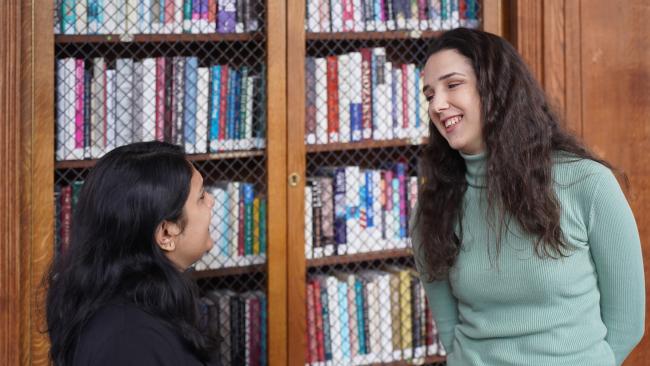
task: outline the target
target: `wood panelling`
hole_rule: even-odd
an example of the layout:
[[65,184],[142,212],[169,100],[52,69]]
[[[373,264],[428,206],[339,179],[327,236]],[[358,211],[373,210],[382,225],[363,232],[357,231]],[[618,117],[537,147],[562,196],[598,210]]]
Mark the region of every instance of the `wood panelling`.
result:
[[580,136],[583,134],[582,111],[582,97],[581,60],[581,31],[580,0],[566,0],[564,3],[564,13],[565,17],[564,24],[564,43],[555,45],[546,41],[546,44],[550,47],[563,47],[566,60],[564,61],[565,68],[565,83],[564,120],[568,129]]
[[[648,290],[650,282],[650,54],[650,28],[647,23],[650,18],[650,7],[645,0],[631,0],[624,3],[602,0],[581,2],[581,58],[583,138],[595,151],[627,174],[630,184],[626,194],[636,218],[641,237],[646,272],[646,298],[650,294]],[[624,365],[647,365],[650,358],[649,320],[646,320],[646,336]],[[650,319],[650,313],[646,308],[646,319]]]
[[530,69],[538,81],[542,83],[544,79],[543,70],[543,38],[544,34],[543,29],[544,24],[543,19],[543,3],[538,0],[513,0],[512,5],[513,24],[512,39],[515,46],[527,63]]
[[46,0],[22,1],[21,93],[21,146],[19,162],[22,170],[20,186],[21,192],[21,239],[20,244],[21,270],[20,275],[21,287],[21,364],[38,365],[49,365],[49,343],[45,330],[43,277],[48,270],[53,253],[54,213],[54,203],[51,185],[54,180],[54,160],[52,154],[54,150],[54,121],[52,112],[54,108],[54,68],[44,65],[54,65],[53,32],[53,2]]
[[269,237],[268,260],[268,328],[268,357],[270,366],[282,366],[287,364],[287,308],[286,304],[287,294],[287,194],[286,178],[287,154],[287,106],[286,102],[287,92],[287,65],[286,2],[282,0],[267,0],[268,10],[267,26],[268,30],[268,41],[267,48],[268,60],[267,89],[268,97],[267,102],[268,120],[267,124],[268,184],[268,225]]
[[0,67],[0,164],[3,170],[3,177],[0,187],[0,207],[3,211],[0,217],[0,284],[0,365],[15,365],[19,363],[19,353],[15,351],[20,348],[20,324],[17,320],[20,314],[20,250],[20,198],[19,184],[20,180],[19,153],[21,111],[20,110],[20,52],[21,48],[20,29],[21,19],[20,0],[6,0],[0,3]]
[[305,21],[305,0],[289,0],[287,24],[288,41],[287,65],[290,76],[287,80],[288,94],[288,141],[295,142],[288,146],[288,174],[296,174],[299,178],[297,184],[288,188],[288,215],[285,223],[290,227],[288,235],[288,294],[287,305],[291,312],[288,319],[288,365],[305,365],[306,335],[306,300],[305,296],[306,282],[306,268],[304,236],[304,191],[306,175],[306,149],[304,142],[305,90],[304,84],[305,76],[305,46],[306,38],[304,25]]

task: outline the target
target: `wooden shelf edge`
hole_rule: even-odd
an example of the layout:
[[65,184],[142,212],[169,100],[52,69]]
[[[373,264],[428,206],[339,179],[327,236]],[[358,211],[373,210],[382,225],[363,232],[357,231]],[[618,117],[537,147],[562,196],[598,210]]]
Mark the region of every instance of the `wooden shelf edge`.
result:
[[310,259],[307,260],[307,267],[317,267],[340,264],[345,264],[377,260],[407,257],[412,256],[412,249],[392,249],[388,250],[371,252],[336,256],[329,256],[320,258]]
[[338,32],[334,33],[330,32],[324,32],[320,33],[312,32],[306,32],[306,41],[349,40],[385,40],[414,39],[422,38],[423,39],[433,38],[441,35],[445,31],[439,31],[427,30],[423,31],[419,30],[399,30],[395,31],[375,32]]
[[189,275],[194,279],[199,279],[215,277],[220,277],[240,275],[246,275],[265,271],[266,267],[266,263],[262,264],[258,264],[242,266],[214,269],[195,271]]
[[400,366],[421,365],[435,363],[446,362],[446,356],[439,356],[427,356],[422,358],[405,360],[396,361],[385,363],[381,363],[366,365],[367,366]]
[[[245,158],[264,156],[267,150],[263,150],[236,151],[205,154],[193,154],[187,155],[189,161],[208,161]],[[96,163],[98,159],[88,159],[86,160],[73,160],[57,161],[55,164],[55,169],[59,170],[63,169],[86,168],[92,168]]]
[[189,34],[185,33],[177,34],[140,34],[128,35],[113,34],[91,35],[55,35],[55,44],[59,45],[83,43],[145,43],[168,42],[236,42],[259,41],[264,39],[264,34],[260,32],[252,33],[220,33],[198,34]]
[[370,140],[358,142],[344,143],[321,144],[307,145],[306,148],[307,153],[313,153],[337,151],[356,150],[380,148],[393,147],[401,147],[422,145],[428,142],[428,138],[420,138],[418,139],[405,139],[383,140]]

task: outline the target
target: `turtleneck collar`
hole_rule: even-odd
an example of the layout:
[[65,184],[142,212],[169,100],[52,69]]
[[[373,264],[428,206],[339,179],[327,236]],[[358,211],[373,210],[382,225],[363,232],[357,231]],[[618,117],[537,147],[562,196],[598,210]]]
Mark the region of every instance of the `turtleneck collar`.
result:
[[466,167],[466,179],[469,185],[476,187],[483,188],[487,186],[486,181],[486,172],[487,154],[484,152],[478,154],[472,155],[468,155],[463,153],[459,151],[460,154],[465,161]]

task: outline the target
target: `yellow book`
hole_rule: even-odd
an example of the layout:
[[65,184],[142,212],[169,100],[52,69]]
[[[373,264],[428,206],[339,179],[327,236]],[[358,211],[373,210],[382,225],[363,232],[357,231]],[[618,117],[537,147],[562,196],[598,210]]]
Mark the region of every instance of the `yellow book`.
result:
[[412,320],[412,311],[410,281],[410,272],[407,268],[399,272],[400,288],[400,308],[401,330],[402,349],[405,353],[403,358],[408,358],[409,352],[410,350],[412,353],[413,342],[412,331],[413,327]]

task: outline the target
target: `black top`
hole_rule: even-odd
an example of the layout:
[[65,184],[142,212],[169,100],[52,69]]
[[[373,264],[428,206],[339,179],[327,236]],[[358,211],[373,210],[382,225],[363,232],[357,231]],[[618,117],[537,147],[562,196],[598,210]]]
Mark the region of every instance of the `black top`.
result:
[[73,366],[101,365],[139,365],[176,366],[180,365],[197,366],[205,366],[176,333],[174,329],[162,320],[130,304],[112,304],[103,308],[95,314],[84,328],[76,349]]

